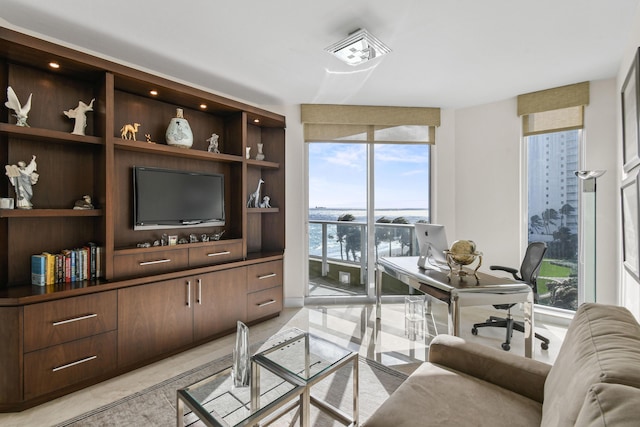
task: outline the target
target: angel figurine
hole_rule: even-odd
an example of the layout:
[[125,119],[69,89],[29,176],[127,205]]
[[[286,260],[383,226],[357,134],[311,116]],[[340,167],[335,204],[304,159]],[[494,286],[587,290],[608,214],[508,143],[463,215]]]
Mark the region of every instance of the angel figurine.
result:
[[37,170],[36,157],[34,154],[28,166],[24,161],[19,161],[17,165],[5,165],[6,175],[7,175],[12,185],[14,186],[17,198],[17,202],[16,204],[18,209],[32,209],[33,207],[31,200],[33,193],[32,185],[37,183],[39,176],[35,171]]
[[29,127],[27,123],[28,114],[31,108],[32,93],[30,94],[28,100],[24,106],[21,106],[17,96],[11,86],[8,86],[7,91],[7,95],[8,101],[4,103],[7,108],[14,110],[17,121],[16,126]]

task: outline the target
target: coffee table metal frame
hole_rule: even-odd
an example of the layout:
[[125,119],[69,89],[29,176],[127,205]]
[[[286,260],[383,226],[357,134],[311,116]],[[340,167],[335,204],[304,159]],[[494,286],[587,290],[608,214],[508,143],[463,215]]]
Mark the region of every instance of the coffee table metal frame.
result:
[[[229,427],[263,425],[267,425],[296,407],[302,407],[302,397],[305,387],[295,383],[289,383],[293,386],[289,391],[260,406],[260,383],[252,378],[252,384],[249,388],[250,394],[250,415],[239,422],[231,425],[214,409],[209,410],[189,392],[206,386],[207,384],[225,377],[231,378],[231,368],[227,368],[191,385],[177,391],[177,427],[184,427],[185,404],[207,427]],[[220,397],[226,394],[233,395],[233,380],[230,378],[228,386],[221,388],[214,398]],[[283,382],[289,382],[284,378],[280,377]],[[239,406],[246,406],[245,402]]]
[[[350,351],[318,336],[300,330],[294,329],[297,333],[274,346],[256,354],[252,359],[252,383],[259,383],[260,371],[261,366],[291,383],[304,387],[301,398],[300,413],[300,420],[303,427],[310,427],[310,405],[312,404],[335,419],[348,426],[358,427],[359,423],[359,410],[358,353]],[[349,363],[353,364],[352,376],[353,390],[353,411],[351,416],[326,402],[319,400],[311,395],[311,390],[313,386]],[[305,351],[305,364],[304,372],[294,373],[284,364],[280,362],[274,353],[281,349],[296,343],[300,343],[304,339]],[[316,373],[311,373],[311,358],[310,345],[311,341],[322,348],[338,350],[342,352],[342,356],[332,360],[325,360],[327,367]]]

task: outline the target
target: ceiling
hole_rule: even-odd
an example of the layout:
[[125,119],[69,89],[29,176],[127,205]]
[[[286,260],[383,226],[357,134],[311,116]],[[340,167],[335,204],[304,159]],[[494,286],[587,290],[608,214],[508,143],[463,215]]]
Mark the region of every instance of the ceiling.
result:
[[[0,24],[8,27],[86,50],[107,58],[262,106],[308,103],[415,106],[459,108],[506,99],[519,94],[582,81],[615,77],[630,36],[640,0],[383,0],[198,0],[184,1],[0,0]],[[393,52],[357,67],[344,64],[323,50],[357,28],[365,28],[389,46]]]

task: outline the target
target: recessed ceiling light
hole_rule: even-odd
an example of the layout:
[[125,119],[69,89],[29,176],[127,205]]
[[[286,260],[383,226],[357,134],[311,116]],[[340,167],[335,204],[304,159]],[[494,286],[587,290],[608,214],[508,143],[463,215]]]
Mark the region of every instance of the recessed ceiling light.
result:
[[207,109],[207,104],[202,103],[201,105],[200,103],[200,108],[203,109]]
[[365,29],[359,29],[349,34],[348,37],[324,49],[349,65],[355,66],[389,53],[391,49],[371,34]]
[[256,118],[256,119],[253,120],[255,124],[256,123],[260,123],[260,120]]
[[54,69],[59,69],[60,67],[60,65],[56,62],[51,62],[50,61],[49,66]]
[[149,92],[152,96],[156,96],[158,95],[158,91],[156,90],[150,90],[150,92]]

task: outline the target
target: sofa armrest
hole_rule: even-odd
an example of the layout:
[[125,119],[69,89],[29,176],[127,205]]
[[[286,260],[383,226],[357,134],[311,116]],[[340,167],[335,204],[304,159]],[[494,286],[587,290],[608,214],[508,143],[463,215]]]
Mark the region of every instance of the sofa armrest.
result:
[[429,362],[478,378],[532,399],[538,402],[543,403],[545,381],[550,369],[551,365],[476,343],[468,342],[461,338],[449,335],[438,335],[431,343],[429,349]]

